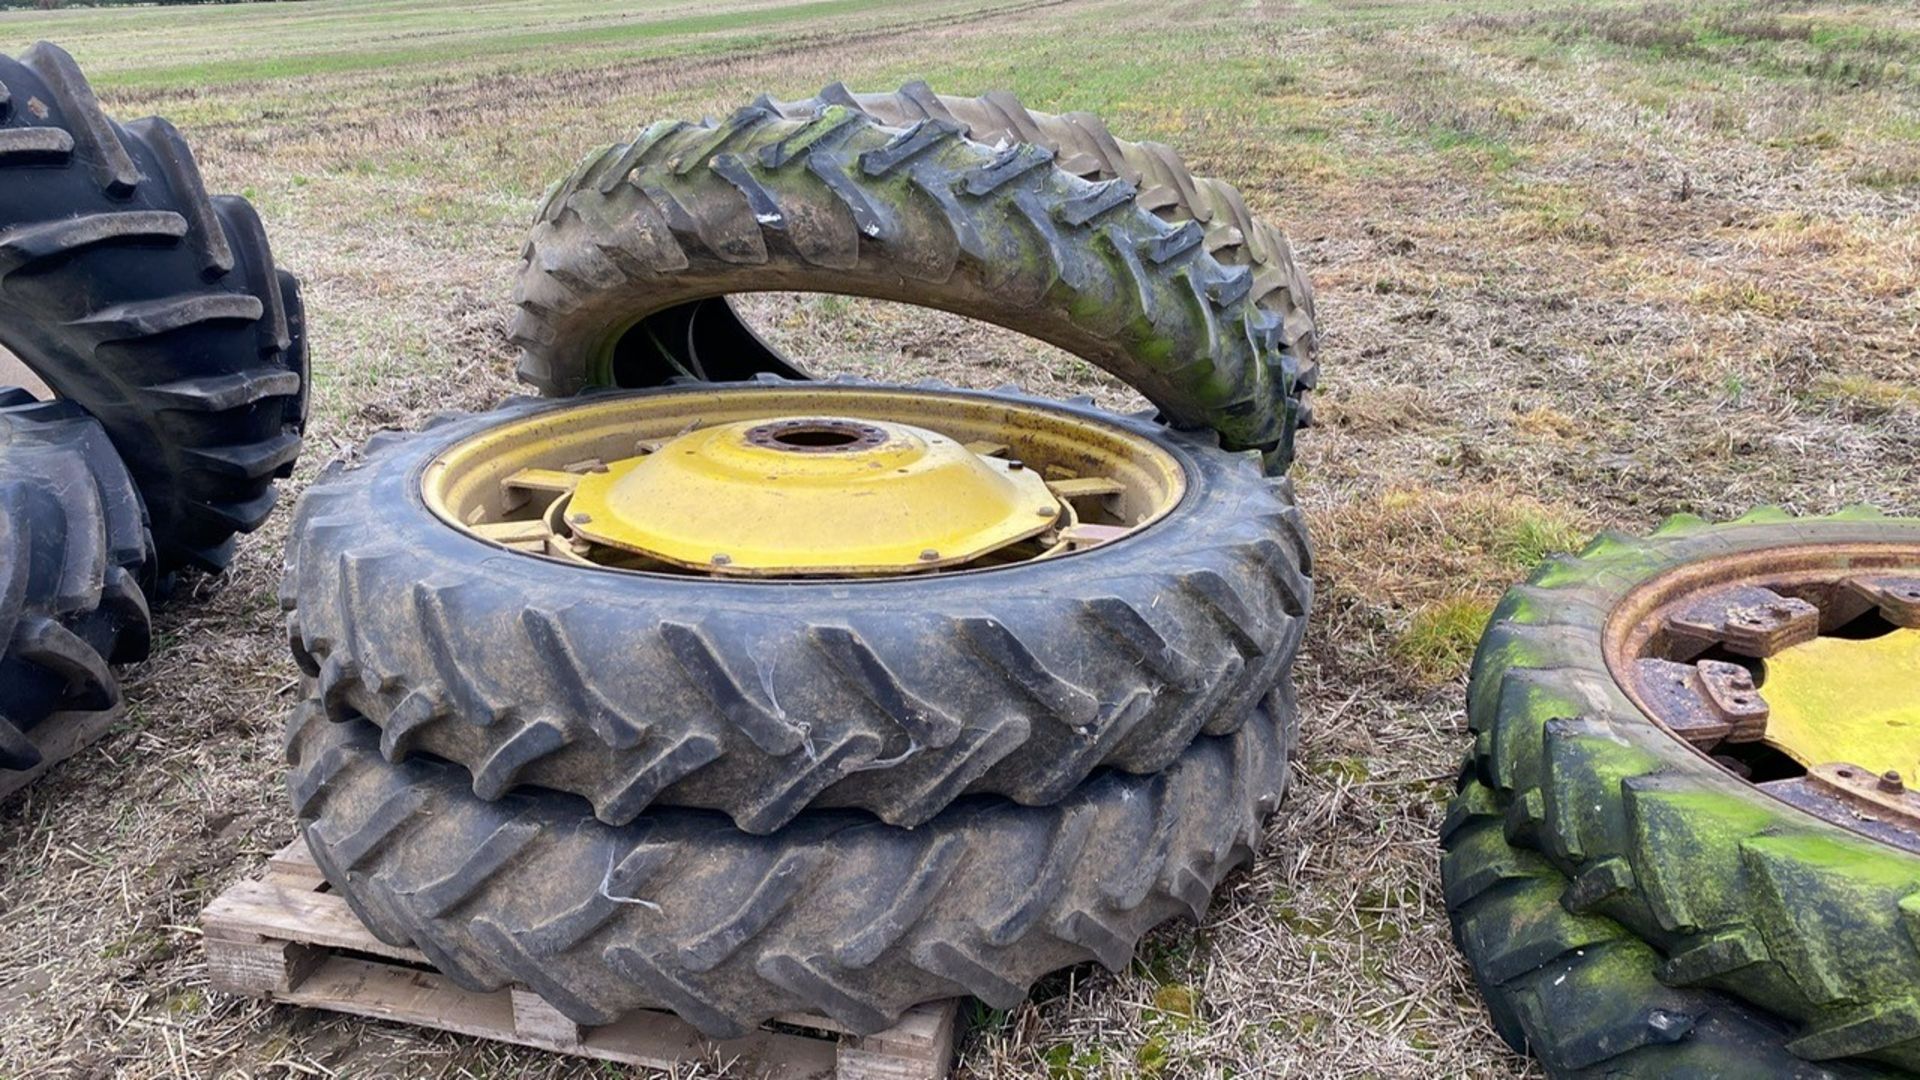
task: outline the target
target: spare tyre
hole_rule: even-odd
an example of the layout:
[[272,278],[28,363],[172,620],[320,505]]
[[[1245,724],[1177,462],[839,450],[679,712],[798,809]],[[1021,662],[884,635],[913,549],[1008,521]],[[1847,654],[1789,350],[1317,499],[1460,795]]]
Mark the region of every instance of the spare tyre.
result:
[[523,400],[488,414],[448,417],[422,434],[380,436],[359,462],[326,470],[301,500],[283,589],[295,652],[335,716],[364,715],[380,726],[391,758],[419,750],[465,765],[486,799],[524,783],[585,795],[604,822],[626,823],[652,803],[721,809],[749,833],[774,831],[806,806],[865,808],[891,824],[917,825],[965,793],[995,792],[1032,805],[1058,802],[1099,766],[1146,774],[1168,765],[1197,734],[1231,732],[1287,677],[1311,592],[1306,534],[1286,482],[1263,474],[1257,454],[1224,452],[1206,438],[1083,406],[1002,393],[821,383],[689,386],[568,401]]
[[1579,554],[1550,561],[1501,602],[1476,656],[1468,697],[1475,748],[1447,841],[1447,883],[1460,926],[1491,860],[1467,852],[1496,817],[1505,840],[1557,872],[1557,901],[1512,924],[1513,942],[1473,929],[1479,953],[1505,957],[1481,982],[1502,986],[1593,942],[1528,935],[1565,911],[1592,941],[1630,934],[1653,950],[1664,985],[1713,989],[1771,1015],[1787,1030],[1784,1049],[1807,1063],[1920,1069],[1920,922],[1920,796],[1906,787],[1920,760],[1920,521],[1859,508],[1813,519],[1764,508],[1725,525],[1676,517],[1645,538],[1605,534]]
[[0,687],[0,770],[27,770],[41,763],[39,729],[51,716],[107,710],[119,702],[118,683],[109,665],[145,659],[151,637],[142,580],[151,571],[152,545],[139,495],[101,427],[71,402],[43,402],[16,388],[0,388]]
[[106,116],[71,56],[43,42],[15,59],[0,56],[0,342],[61,398],[73,400],[100,421],[131,472],[148,508],[163,572],[186,564],[217,571],[231,558],[233,533],[256,529],[275,503],[274,479],[290,474],[305,422],[307,374],[296,281],[275,267],[261,223],[248,202],[233,196],[209,197],[185,141],[165,120],[149,119],[122,126]]
[[1288,392],[1301,427],[1311,424],[1311,390],[1317,385],[1319,336],[1310,282],[1297,262],[1286,234],[1269,221],[1253,216],[1239,190],[1218,178],[1195,176],[1175,149],[1164,144],[1116,138],[1101,118],[1086,111],[1059,115],[1029,110],[1011,93],[996,90],[975,98],[937,94],[923,81],[912,81],[892,93],[853,93],[841,83],[830,84],[813,98],[797,102],[762,101],[789,118],[809,117],[834,104],[857,109],[890,127],[903,128],[927,119],[960,123],[967,138],[992,147],[1028,143],[1052,152],[1057,166],[1092,183],[1120,179],[1135,186],[1139,204],[1176,227],[1192,221],[1204,228],[1206,250],[1225,266],[1247,268],[1252,274],[1251,302],[1280,317],[1283,367],[1296,373]]
[[860,1035],[885,1029],[916,1003],[970,994],[1000,1009],[1014,1008],[1042,974],[1092,959],[1120,971],[1146,930],[1176,915],[1203,916],[1214,886],[1258,847],[1262,823],[1282,797],[1295,710],[1284,688],[1235,735],[1202,737],[1155,776],[1103,773],[1052,807],[1022,807],[989,796],[963,800],[914,830],[883,825],[856,811],[811,811],[772,837],[741,832],[710,811],[657,808],[621,828],[594,821],[572,796],[535,790],[490,803],[472,797],[461,769],[430,757],[393,765],[381,759],[379,730],[359,719],[331,723],[317,703],[298,708],[288,726],[289,786],[304,837],[327,878],[383,941],[420,948],[437,968],[472,990],[524,985],[576,1023],[605,1025],[634,1008],[670,1008],[711,1038],[733,1038],[782,1013],[824,1014]]
[[937,308],[1007,327],[1079,355],[1140,391],[1177,427],[1215,429],[1231,449],[1259,449],[1278,472],[1289,459],[1300,357],[1286,346],[1285,315],[1260,304],[1267,281],[1252,265],[1223,263],[1199,220],[1165,221],[1140,201],[1136,182],[1121,176],[1092,183],[1057,166],[1055,149],[1025,141],[997,148],[968,140],[960,121],[935,116],[890,129],[857,107],[832,102],[793,120],[764,99],[714,125],[664,121],[592,156],[549,196],[525,248],[512,338],[523,350],[519,376],[548,395],[566,396],[590,386],[650,387],[684,376],[723,382],[760,373],[801,374],[739,322],[722,298],[743,291],[808,291],[850,294]]
[[1568,910],[1561,902],[1569,883],[1563,872],[1539,854],[1508,843],[1499,799],[1477,779],[1467,779],[1443,828],[1445,901],[1456,942],[1465,955],[1500,1036],[1516,1051],[1536,1058],[1554,1080],[1601,1078],[1735,1077],[1804,1080],[1866,1080],[1887,1075],[1887,1070],[1845,1062],[1814,1064],[1788,1051],[1793,1026],[1783,1019],[1725,993],[1702,987],[1670,987],[1659,980],[1664,957],[1621,925],[1602,916]]

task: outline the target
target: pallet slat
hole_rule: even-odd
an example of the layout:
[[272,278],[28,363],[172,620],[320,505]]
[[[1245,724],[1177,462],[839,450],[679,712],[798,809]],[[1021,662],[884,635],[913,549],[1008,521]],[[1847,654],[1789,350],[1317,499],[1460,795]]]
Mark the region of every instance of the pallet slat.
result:
[[957,1001],[937,1002],[910,1010],[893,1029],[863,1038],[842,1034],[841,1026],[823,1017],[787,1015],[775,1022],[819,1034],[762,1029],[737,1039],[711,1042],[673,1014],[641,1009],[612,1024],[588,1028],[573,1023],[533,992],[516,986],[487,994],[466,990],[435,970],[417,950],[389,945],[368,932],[342,898],[330,891],[302,841],[271,855],[261,878],[239,882],[220,894],[201,914],[211,989],[408,1024],[596,1059],[659,1068],[711,1057],[750,1060],[762,1075],[790,1080],[837,1077],[847,1080],[935,1080],[948,1074],[956,1036]]

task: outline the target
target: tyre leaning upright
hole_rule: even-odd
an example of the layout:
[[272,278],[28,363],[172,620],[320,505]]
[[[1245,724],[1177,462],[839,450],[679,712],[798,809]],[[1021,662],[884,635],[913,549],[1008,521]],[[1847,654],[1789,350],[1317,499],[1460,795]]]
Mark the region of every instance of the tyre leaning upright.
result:
[[186,143],[172,125],[155,117],[123,125],[107,117],[71,56],[43,42],[15,58],[0,57],[0,341],[60,397],[75,402],[98,420],[127,464],[149,510],[162,573],[187,565],[218,571],[231,559],[234,534],[258,528],[276,502],[275,479],[289,474],[301,444],[307,405],[307,356],[296,280],[276,268],[260,219],[243,198],[208,195]]
[[[1174,158],[1149,176],[1122,162],[1105,178],[1091,181],[1061,166],[1064,143],[1014,141],[995,147],[954,116],[908,116],[895,128],[882,107],[863,98],[785,105],[762,98],[718,123],[660,122],[591,156],[548,197],[525,250],[512,337],[523,349],[518,375],[544,394],[566,396],[588,387],[646,387],[685,377],[717,381],[802,373],[738,319],[724,298],[732,292],[797,290],[858,295],[945,310],[1012,329],[1074,353],[1139,390],[1175,427],[1215,430],[1229,449],[1260,449],[1273,472],[1284,471],[1312,372],[1311,298],[1276,229],[1262,229],[1245,244],[1213,204],[1169,198],[1158,178],[1196,184]],[[1064,130],[1055,125],[1021,131],[1043,141]],[[1243,208],[1236,193],[1217,204]]]

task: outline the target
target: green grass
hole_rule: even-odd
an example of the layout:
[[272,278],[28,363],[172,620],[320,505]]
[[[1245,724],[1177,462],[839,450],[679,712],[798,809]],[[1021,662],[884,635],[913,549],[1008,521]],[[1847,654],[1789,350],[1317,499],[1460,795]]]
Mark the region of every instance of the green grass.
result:
[[1413,669],[1414,673],[1430,681],[1437,682],[1455,678],[1464,673],[1493,610],[1493,604],[1481,596],[1448,597],[1414,609],[1407,626],[1392,645],[1394,654]]
[[[147,68],[102,77],[104,86],[150,87],[211,86],[233,82],[271,80],[422,65],[439,65],[485,57],[548,57],[600,46],[620,46],[629,53],[721,55],[775,39],[780,29],[888,7],[887,0],[813,0],[750,13],[725,11],[619,25],[502,32],[446,44],[368,48],[361,50],[204,61],[190,64]],[[687,37],[747,30],[751,32],[698,43],[687,42]]]

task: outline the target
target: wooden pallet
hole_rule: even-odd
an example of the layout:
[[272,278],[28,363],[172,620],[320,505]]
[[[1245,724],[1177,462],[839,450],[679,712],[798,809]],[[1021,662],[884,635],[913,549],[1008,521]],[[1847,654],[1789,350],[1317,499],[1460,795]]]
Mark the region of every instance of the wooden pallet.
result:
[[117,704],[112,708],[100,711],[59,713],[49,716],[26,732],[26,737],[41,753],[41,763],[22,771],[0,771],[0,800],[4,800],[54,767],[102,738],[123,715],[123,707]]
[[389,945],[370,934],[341,896],[331,891],[301,840],[271,856],[262,877],[233,884],[201,912],[211,989],[336,1011],[627,1064],[664,1068],[691,1060],[739,1059],[751,1074],[793,1080],[830,1076],[854,1080],[935,1080],[948,1075],[956,1034],[957,1001],[934,1002],[909,1011],[895,1027],[875,1035],[855,1038],[830,1019],[785,1015],[742,1038],[711,1042],[674,1014],[641,1009],[609,1025],[588,1028],[572,1023],[531,991],[516,987],[488,993],[465,990],[435,970],[417,950]]

